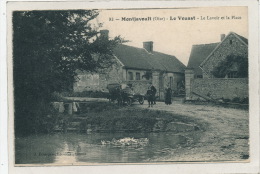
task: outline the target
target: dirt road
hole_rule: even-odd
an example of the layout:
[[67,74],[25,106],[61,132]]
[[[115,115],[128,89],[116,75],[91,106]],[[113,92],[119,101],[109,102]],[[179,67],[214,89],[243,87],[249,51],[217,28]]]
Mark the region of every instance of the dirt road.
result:
[[[215,106],[205,105],[186,104],[179,102],[175,102],[171,105],[166,105],[162,102],[158,102],[154,107],[149,109],[156,110],[161,110],[170,112],[190,117],[195,117],[200,119],[204,122],[208,123],[207,130],[201,133],[200,137],[196,143],[193,143],[188,146],[181,146],[177,149],[165,157],[160,159],[154,159],[157,161],[218,161],[226,160],[229,161],[244,161],[248,160],[249,156],[249,114],[248,110],[234,109]],[[144,108],[148,108],[147,102],[145,102],[144,105],[135,105],[133,106]],[[196,138],[196,135],[193,136]]]

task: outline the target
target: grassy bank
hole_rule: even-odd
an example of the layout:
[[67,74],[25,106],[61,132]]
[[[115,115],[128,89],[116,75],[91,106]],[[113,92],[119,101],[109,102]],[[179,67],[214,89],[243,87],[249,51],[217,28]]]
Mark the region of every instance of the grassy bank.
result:
[[63,117],[64,121],[63,122],[63,130],[70,127],[74,127],[74,130],[90,132],[165,132],[169,131],[180,132],[189,131],[204,130],[205,126],[202,122],[197,119],[193,118],[189,118],[182,115],[175,114],[163,111],[155,111],[153,110],[129,107],[119,107],[115,104],[103,102],[95,102],[91,103],[80,103],[80,113],[72,116],[67,116]]

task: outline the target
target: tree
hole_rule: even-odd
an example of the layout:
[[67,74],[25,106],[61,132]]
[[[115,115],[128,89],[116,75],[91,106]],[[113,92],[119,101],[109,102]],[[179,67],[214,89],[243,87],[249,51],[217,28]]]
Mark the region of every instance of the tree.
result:
[[237,78],[247,78],[248,76],[248,59],[247,57],[235,55],[231,54],[232,55],[229,55],[214,68],[212,74],[217,78],[223,78],[227,75],[233,71],[234,71],[234,66],[237,71]]
[[13,13],[13,69],[15,105],[15,126],[16,132],[21,132],[41,131],[44,129],[41,125],[49,110],[49,104],[53,93],[71,89],[73,83],[77,74],[77,70],[83,70],[91,72],[96,71],[101,68],[109,66],[113,63],[111,57],[113,53],[113,48],[123,40],[119,37],[110,40],[104,36],[99,36],[98,28],[102,25],[94,26],[92,21],[99,15],[98,11],[94,10],[72,10],[70,11],[17,11]]

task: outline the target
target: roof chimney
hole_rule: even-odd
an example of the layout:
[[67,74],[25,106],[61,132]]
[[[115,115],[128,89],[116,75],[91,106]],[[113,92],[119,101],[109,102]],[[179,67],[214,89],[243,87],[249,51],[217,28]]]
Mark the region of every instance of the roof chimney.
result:
[[108,38],[109,36],[109,30],[100,30],[100,37],[103,37]]
[[148,42],[143,42],[143,48],[147,50],[149,52],[153,52],[153,42],[151,41],[146,41]]
[[221,37],[221,41],[223,41],[225,37],[225,34],[221,34],[220,37]]

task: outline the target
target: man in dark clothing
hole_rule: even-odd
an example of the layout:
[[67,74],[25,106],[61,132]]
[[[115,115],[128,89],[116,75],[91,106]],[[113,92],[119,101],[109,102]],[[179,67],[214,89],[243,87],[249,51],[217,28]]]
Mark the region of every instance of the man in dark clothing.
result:
[[166,90],[165,99],[165,104],[168,105],[172,104],[172,92],[171,88],[167,88]]
[[156,101],[156,94],[157,90],[156,89],[152,84],[151,87],[150,87],[152,92],[153,98],[153,99],[152,103],[155,104],[156,104],[155,99]]

